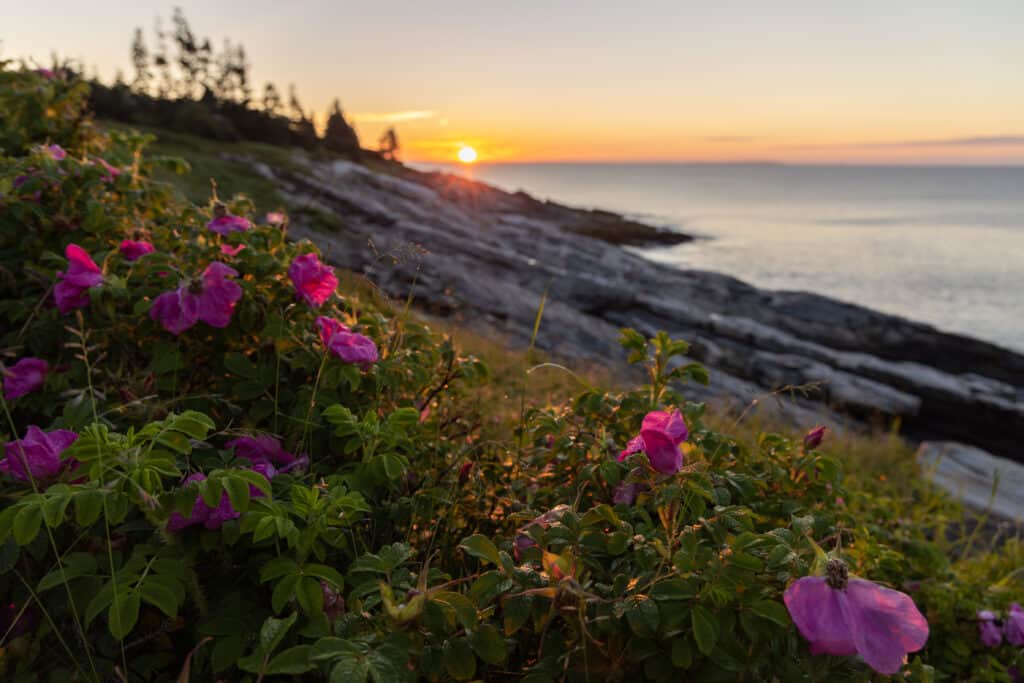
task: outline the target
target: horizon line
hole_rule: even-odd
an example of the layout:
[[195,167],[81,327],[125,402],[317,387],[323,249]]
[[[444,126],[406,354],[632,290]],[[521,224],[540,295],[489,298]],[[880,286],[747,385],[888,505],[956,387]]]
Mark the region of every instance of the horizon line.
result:
[[422,164],[448,166],[469,169],[480,166],[546,165],[658,165],[719,166],[773,166],[806,167],[838,166],[851,167],[940,168],[979,168],[1024,169],[1024,160],[1000,163],[996,162],[953,161],[947,162],[924,161],[920,162],[894,161],[801,161],[761,160],[680,160],[621,159],[565,159],[561,160],[479,160],[470,164],[448,160],[404,160],[400,162],[407,165]]

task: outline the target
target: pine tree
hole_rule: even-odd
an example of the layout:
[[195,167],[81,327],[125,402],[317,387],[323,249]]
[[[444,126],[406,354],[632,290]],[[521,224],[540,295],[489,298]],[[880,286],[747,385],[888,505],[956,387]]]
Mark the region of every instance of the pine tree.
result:
[[359,155],[360,147],[358,137],[353,127],[347,122],[341,109],[340,102],[335,98],[332,110],[329,115],[324,137],[324,145],[327,149],[339,153],[354,156]]
[[135,76],[132,82],[132,87],[136,92],[145,93],[148,89],[152,75],[149,68],[149,55],[143,37],[143,33],[141,28],[136,28],[131,47],[131,56],[133,65],[135,72]]
[[379,152],[384,159],[397,160],[400,147],[395,129],[390,126],[381,137],[378,143]]

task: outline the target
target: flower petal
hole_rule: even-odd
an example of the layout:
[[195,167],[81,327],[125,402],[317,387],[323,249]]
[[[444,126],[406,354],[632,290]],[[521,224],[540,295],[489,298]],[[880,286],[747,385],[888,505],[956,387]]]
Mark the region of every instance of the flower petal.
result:
[[857,651],[846,618],[846,594],[829,587],[824,576],[808,576],[800,579],[789,586],[784,594],[784,602],[790,615],[800,632],[809,642],[813,653],[845,656],[854,655]]
[[850,628],[859,654],[875,671],[889,675],[899,672],[906,654],[921,649],[928,639],[929,629],[927,621],[910,597],[905,594],[862,579],[851,578],[846,589],[849,607]]

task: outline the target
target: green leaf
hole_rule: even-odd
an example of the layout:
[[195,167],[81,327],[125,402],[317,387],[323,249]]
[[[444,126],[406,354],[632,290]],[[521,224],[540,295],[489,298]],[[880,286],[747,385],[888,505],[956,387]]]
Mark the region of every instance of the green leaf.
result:
[[264,670],[264,674],[303,674],[314,667],[310,662],[311,645],[298,645],[285,650],[271,659]]
[[39,531],[42,519],[42,511],[39,504],[28,503],[21,507],[14,517],[13,526],[13,536],[15,541],[21,546],[25,546],[35,538]]
[[146,581],[141,586],[139,590],[142,599],[146,602],[156,607],[169,617],[173,617],[177,616],[178,606],[178,599],[173,590],[158,582],[154,581]]
[[249,508],[250,492],[248,484],[243,480],[226,475],[223,479],[223,486],[228,495],[231,505],[237,512],[242,513],[246,512]]
[[274,579],[279,578],[288,574],[299,574],[299,565],[292,559],[288,557],[276,557],[264,564],[260,571],[260,583],[265,583]]
[[298,612],[292,612],[286,619],[279,619],[272,617],[268,617],[264,622],[260,631],[260,646],[265,653],[271,653],[275,650],[289,630],[294,624],[298,617]]
[[472,679],[476,671],[476,658],[471,647],[465,638],[461,638],[447,641],[444,648],[444,663],[446,669],[453,679],[462,681]]
[[36,590],[41,592],[63,584],[65,580],[69,581],[80,576],[93,574],[97,567],[97,561],[94,555],[86,553],[72,553],[63,559],[63,565],[54,569],[40,580]]
[[466,629],[472,629],[476,628],[477,622],[477,612],[475,607],[465,595],[449,591],[442,591],[432,595],[429,599],[433,602],[439,603],[454,611],[459,620]]
[[337,589],[344,588],[344,579],[341,573],[335,569],[325,565],[313,563],[309,563],[302,567],[302,572],[307,575],[319,578],[327,582]]
[[501,563],[498,550],[492,541],[484,536],[478,534],[463,540],[459,547],[463,548],[468,554],[496,565],[500,567]]
[[108,626],[113,637],[119,641],[124,639],[134,627],[138,619],[140,607],[140,598],[138,594],[131,592],[118,596],[117,600],[112,601],[108,614]]
[[237,352],[232,352],[224,355],[224,364],[226,369],[233,374],[242,377],[249,379],[257,379],[259,375],[258,367],[242,354]]
[[302,577],[298,573],[286,576],[279,581],[273,590],[271,600],[272,608],[275,613],[279,613],[290,599],[294,597],[297,585]]
[[245,643],[243,636],[239,635],[228,635],[228,636],[216,639],[211,656],[211,666],[215,672],[223,671],[234,665],[241,656],[244,651]]
[[788,611],[783,604],[772,600],[760,600],[750,605],[751,611],[758,615],[783,627],[788,628],[791,624],[791,620]]
[[63,523],[67,507],[70,504],[72,497],[70,488],[64,484],[54,484],[47,489],[45,495],[46,500],[43,505],[43,516],[47,526],[54,528]]
[[469,640],[471,647],[482,660],[491,664],[498,664],[504,661],[506,657],[506,643],[498,630],[489,624],[484,624],[477,630],[470,633]]
[[346,656],[337,661],[330,674],[329,683],[365,683],[369,674],[369,662],[365,656]]
[[295,593],[298,602],[303,611],[310,616],[317,615],[323,611],[323,590],[320,583],[317,579],[308,576],[302,578],[298,585]]
[[713,650],[719,635],[718,630],[718,624],[710,612],[702,606],[698,605],[693,607],[691,614],[691,618],[694,637],[698,647],[702,654],[709,655]]

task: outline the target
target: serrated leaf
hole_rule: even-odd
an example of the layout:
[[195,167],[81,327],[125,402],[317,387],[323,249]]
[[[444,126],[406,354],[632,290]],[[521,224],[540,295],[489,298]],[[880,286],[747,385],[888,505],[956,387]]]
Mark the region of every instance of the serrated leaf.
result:
[[483,624],[479,629],[470,633],[469,640],[471,647],[482,660],[490,664],[498,664],[504,661],[506,657],[506,643],[498,630],[489,624]]
[[303,674],[314,667],[310,662],[310,655],[311,645],[299,645],[287,649],[272,658],[267,665],[264,671],[265,674]]
[[118,596],[117,600],[113,600],[108,611],[108,624],[111,635],[117,640],[123,640],[131,631],[137,622],[141,603],[139,595],[133,592]]
[[463,548],[470,555],[502,567],[498,549],[491,540],[482,535],[477,534],[463,540],[459,547]]
[[771,600],[760,600],[750,605],[751,611],[758,615],[783,627],[788,628],[791,624],[791,620],[788,611],[784,605],[778,602]]
[[279,619],[272,617],[268,617],[264,622],[260,631],[260,647],[264,653],[272,653],[277,647],[298,618],[298,612],[292,612],[289,616],[283,619]]

